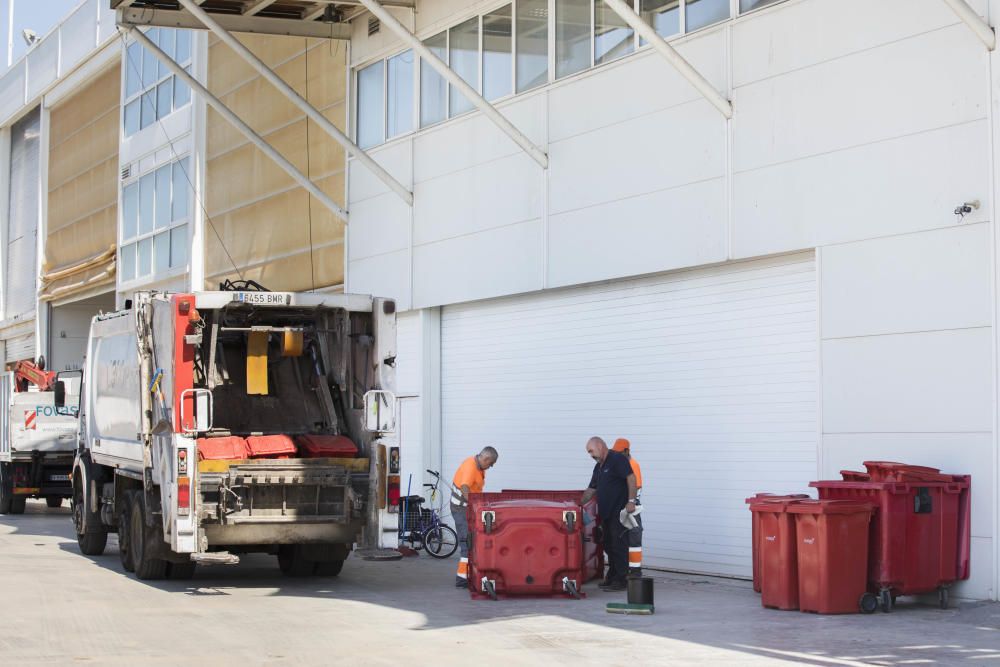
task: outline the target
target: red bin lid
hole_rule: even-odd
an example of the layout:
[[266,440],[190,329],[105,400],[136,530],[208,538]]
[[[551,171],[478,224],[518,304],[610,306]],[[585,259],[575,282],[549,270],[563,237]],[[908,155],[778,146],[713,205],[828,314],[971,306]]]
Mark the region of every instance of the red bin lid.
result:
[[766,500],[789,500],[793,499],[797,500],[810,498],[809,494],[777,494],[762,492],[745,499],[745,504],[750,504]]
[[874,505],[868,502],[852,500],[842,500],[824,499],[822,500],[805,500],[789,505],[787,511],[791,513],[812,514],[842,514],[871,513],[874,509]]
[[750,510],[753,512],[767,512],[778,513],[788,511],[788,507],[797,503],[810,501],[809,497],[803,494],[800,498],[789,496],[766,496],[754,499],[750,503]]

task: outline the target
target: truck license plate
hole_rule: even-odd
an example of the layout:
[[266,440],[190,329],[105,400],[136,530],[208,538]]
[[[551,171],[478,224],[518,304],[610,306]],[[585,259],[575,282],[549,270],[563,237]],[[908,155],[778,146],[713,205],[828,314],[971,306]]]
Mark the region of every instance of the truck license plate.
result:
[[254,305],[277,306],[285,306],[290,305],[291,297],[291,293],[263,292],[237,292],[233,294],[233,301]]
[[70,475],[58,474],[54,474],[48,476],[49,481],[54,481],[52,482],[61,481],[70,481]]

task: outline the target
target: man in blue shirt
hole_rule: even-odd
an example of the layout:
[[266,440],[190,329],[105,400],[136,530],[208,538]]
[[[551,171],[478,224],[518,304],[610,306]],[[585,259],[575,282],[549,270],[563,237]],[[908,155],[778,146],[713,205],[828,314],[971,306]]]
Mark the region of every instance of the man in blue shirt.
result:
[[605,442],[600,437],[593,437],[587,442],[586,450],[596,463],[589,486],[583,493],[582,503],[586,503],[597,494],[598,516],[601,523],[605,550],[609,558],[609,567],[606,579],[600,586],[604,590],[619,591],[627,589],[628,561],[627,529],[621,524],[620,515],[623,508],[630,513],[635,512],[637,488],[636,479],[628,459],[622,454],[610,450]]

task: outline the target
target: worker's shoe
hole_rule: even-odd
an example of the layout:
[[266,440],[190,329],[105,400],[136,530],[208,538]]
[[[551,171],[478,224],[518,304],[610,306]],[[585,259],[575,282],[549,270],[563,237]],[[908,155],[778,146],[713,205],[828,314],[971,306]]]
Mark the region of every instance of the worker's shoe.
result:
[[460,577],[456,577],[455,586],[457,588],[467,588],[468,583],[467,579]]
[[630,568],[628,575],[628,579],[637,579],[642,577],[642,572],[641,568]]
[[612,592],[626,591],[627,587],[627,584],[625,580],[621,579],[617,579],[601,585],[599,587],[602,591]]

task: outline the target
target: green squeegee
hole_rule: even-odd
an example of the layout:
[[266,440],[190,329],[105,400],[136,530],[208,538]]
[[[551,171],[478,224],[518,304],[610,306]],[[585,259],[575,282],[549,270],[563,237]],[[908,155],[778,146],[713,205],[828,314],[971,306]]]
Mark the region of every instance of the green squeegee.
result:
[[606,611],[609,613],[632,615],[652,615],[654,612],[654,606],[650,604],[609,603],[606,606]]

